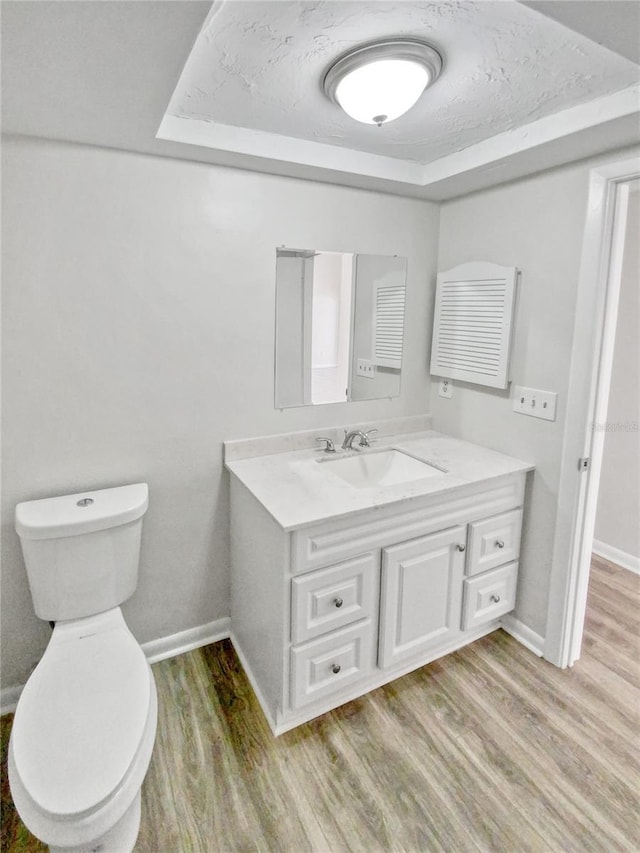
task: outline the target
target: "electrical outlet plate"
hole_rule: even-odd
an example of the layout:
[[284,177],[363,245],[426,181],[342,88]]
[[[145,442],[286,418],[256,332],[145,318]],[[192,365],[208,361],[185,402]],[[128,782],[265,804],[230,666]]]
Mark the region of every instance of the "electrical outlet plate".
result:
[[513,409],[515,412],[551,421],[555,421],[556,415],[557,393],[539,390],[521,386],[515,386],[514,390]]
[[452,396],[452,383],[451,379],[444,378],[440,380],[438,393],[440,397],[451,398]]
[[373,379],[375,376],[376,371],[375,366],[370,360],[362,359],[358,359],[356,367],[356,374],[363,377]]

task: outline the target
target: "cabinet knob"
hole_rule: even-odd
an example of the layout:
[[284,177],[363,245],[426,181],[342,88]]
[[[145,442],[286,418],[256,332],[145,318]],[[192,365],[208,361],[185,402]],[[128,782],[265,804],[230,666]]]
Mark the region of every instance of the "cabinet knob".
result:
[[465,544],[458,544],[457,546],[457,550],[460,552],[464,552],[466,549],[466,548]]
[[493,603],[499,603],[501,599],[500,600],[500,596],[496,594],[492,594],[490,597],[490,601]]
[[342,607],[343,603],[343,599],[338,597],[334,599],[334,604],[336,608],[338,608]]
[[504,548],[505,543],[501,540],[496,540],[495,545],[498,549],[500,549]]
[[341,670],[341,666],[338,664],[333,664],[331,668],[333,673],[336,674],[338,674]]

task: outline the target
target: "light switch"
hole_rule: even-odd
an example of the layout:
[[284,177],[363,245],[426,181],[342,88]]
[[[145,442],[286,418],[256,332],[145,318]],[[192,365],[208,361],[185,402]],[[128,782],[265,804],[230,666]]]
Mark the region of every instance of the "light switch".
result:
[[370,360],[362,359],[357,359],[356,371],[356,375],[372,379],[375,378],[375,372],[376,374],[375,366]]
[[522,386],[514,386],[513,410],[516,412],[543,419],[554,421],[556,416],[557,393],[530,388]]

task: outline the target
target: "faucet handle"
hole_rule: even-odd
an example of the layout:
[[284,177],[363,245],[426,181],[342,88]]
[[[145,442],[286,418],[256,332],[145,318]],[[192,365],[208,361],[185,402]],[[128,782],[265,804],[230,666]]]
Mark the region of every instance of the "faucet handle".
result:
[[[376,427],[363,433],[363,437],[360,443],[363,446],[370,446],[371,442],[369,437],[373,434],[379,431]],[[375,438],[373,441],[376,442]]]
[[327,453],[335,453],[336,449],[334,443],[332,439],[327,437],[317,437],[316,440],[317,441],[325,442],[326,443],[324,448],[319,448],[317,449],[322,450]]

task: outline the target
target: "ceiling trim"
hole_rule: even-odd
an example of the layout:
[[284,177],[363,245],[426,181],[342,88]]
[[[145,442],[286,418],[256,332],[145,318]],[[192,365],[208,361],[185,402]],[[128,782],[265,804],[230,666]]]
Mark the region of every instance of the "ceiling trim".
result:
[[156,135],[158,139],[195,145],[203,147],[289,163],[352,173],[369,177],[381,178],[418,186],[422,185],[423,165],[418,162],[399,159],[273,133],[211,122],[205,120],[165,115]]
[[490,165],[508,158],[621,118],[637,115],[640,123],[640,84],[567,109],[486,139],[468,148],[432,162],[423,167],[422,186],[427,186],[434,182]]
[[416,189],[427,189],[430,185],[466,173],[472,173],[546,145],[617,120],[640,115],[640,84],[619,91],[567,109],[497,135],[427,164],[363,152],[338,146],[208,121],[169,115],[165,115],[156,135],[157,139],[197,146],[220,152],[236,157],[238,166],[247,168],[253,158],[308,167],[317,176],[317,169],[362,176],[391,182]]

